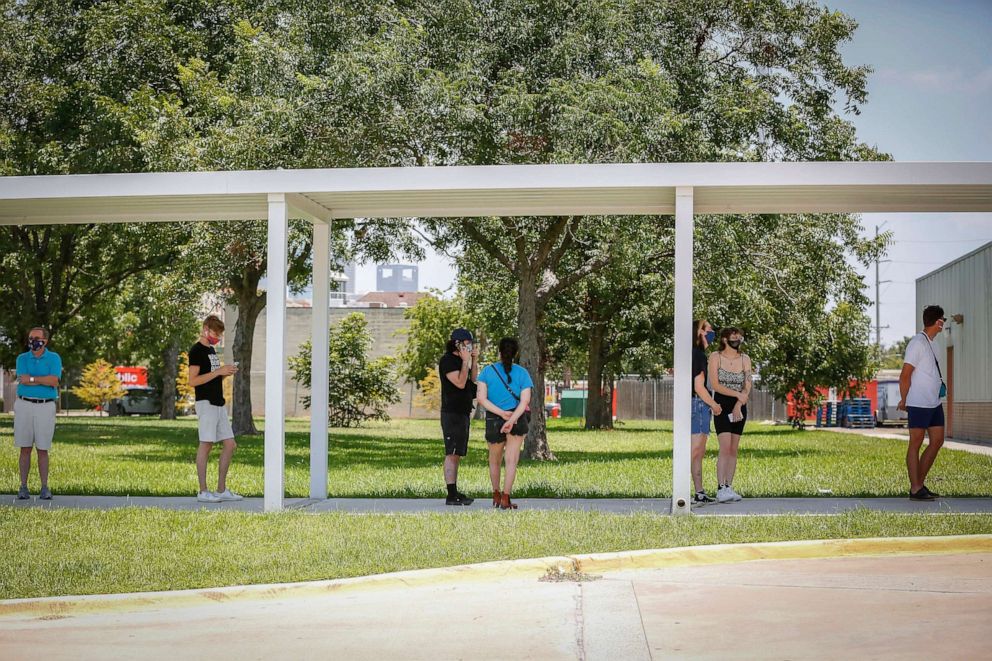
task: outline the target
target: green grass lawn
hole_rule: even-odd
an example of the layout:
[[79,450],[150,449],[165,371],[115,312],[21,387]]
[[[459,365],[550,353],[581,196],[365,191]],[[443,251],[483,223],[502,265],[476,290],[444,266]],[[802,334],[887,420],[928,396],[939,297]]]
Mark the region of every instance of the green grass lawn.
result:
[[[196,491],[195,456],[197,437],[195,418],[170,421],[142,418],[59,417],[52,455],[50,483],[56,494],[74,494],[190,496]],[[819,496],[827,488],[836,496],[904,496],[907,489],[904,462],[906,445],[904,441],[750,424],[742,441],[735,487],[747,497]],[[611,432],[586,432],[577,420],[551,420],[548,440],[559,461],[522,463],[514,491],[516,497],[665,497],[671,496],[672,445],[671,422],[630,422]],[[437,421],[397,420],[356,429],[332,429],[329,447],[329,494],[333,497],[442,497],[441,465],[443,451]],[[992,457],[942,449],[927,484],[946,496],[989,496],[992,492]],[[302,419],[287,422],[286,496],[306,497],[309,489],[309,422]],[[263,437],[240,437],[229,480],[230,487],[248,496],[263,495]],[[469,454],[463,461],[458,482],[462,490],[479,496],[490,492],[482,425],[474,424]],[[0,493],[15,493],[18,485],[16,450],[11,447],[12,417],[0,415],[0,434],[6,449],[0,453]],[[706,489],[715,490],[716,438],[712,436],[704,467]],[[211,486],[216,486],[216,450],[208,473]],[[31,487],[38,490],[37,472],[32,466]]]
[[131,508],[105,511],[0,508],[0,599],[79,594],[133,592],[326,579],[507,559],[706,544],[815,539],[992,533],[992,515],[889,514],[862,510],[831,516],[719,517],[672,517],[649,514],[614,515],[579,511],[474,511],[455,514],[369,515],[288,512],[269,514],[206,511],[186,512]]

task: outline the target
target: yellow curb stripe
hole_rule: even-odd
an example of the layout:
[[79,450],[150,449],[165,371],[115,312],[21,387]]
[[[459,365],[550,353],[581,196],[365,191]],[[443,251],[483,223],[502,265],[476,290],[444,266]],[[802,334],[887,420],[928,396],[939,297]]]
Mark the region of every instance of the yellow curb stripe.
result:
[[840,539],[717,545],[551,557],[493,562],[321,581],[107,595],[73,596],[0,601],[0,617],[55,619],[105,613],[203,606],[228,601],[269,600],[310,597],[354,590],[383,589],[465,581],[497,581],[507,579],[537,578],[554,569],[575,570],[590,573],[759,561],[858,556],[890,556],[983,553],[992,553],[992,535],[963,535],[935,537]]

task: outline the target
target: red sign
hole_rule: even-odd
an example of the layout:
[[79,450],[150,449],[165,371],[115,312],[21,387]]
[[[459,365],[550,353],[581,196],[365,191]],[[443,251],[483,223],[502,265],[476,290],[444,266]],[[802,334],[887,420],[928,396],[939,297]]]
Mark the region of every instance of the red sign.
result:
[[147,368],[142,366],[129,367],[123,366],[116,366],[115,371],[118,378],[125,388],[142,387],[147,387]]

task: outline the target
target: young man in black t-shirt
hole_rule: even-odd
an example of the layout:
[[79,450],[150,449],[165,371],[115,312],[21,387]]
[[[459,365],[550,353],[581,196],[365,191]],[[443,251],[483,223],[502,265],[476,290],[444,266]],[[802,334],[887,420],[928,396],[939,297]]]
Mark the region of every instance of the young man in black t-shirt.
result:
[[[196,462],[199,485],[198,501],[211,503],[241,500],[241,496],[229,490],[226,485],[227,472],[234,452],[237,446],[227,414],[223,392],[223,379],[237,372],[236,363],[232,365],[221,365],[213,346],[220,341],[225,328],[223,322],[212,314],[205,319],[199,339],[189,350],[189,384],[194,387],[199,431],[199,445]],[[219,441],[223,445],[219,463],[217,492],[212,492],[207,488],[206,473],[210,449]]]
[[453,331],[446,347],[446,353],[441,357],[438,368],[441,387],[441,407],[440,420],[445,445],[444,476],[447,487],[446,505],[470,505],[474,500],[457,491],[457,475],[460,458],[467,455],[470,421],[476,390],[475,378],[478,372],[478,351],[474,346],[472,334],[468,330],[460,328]]

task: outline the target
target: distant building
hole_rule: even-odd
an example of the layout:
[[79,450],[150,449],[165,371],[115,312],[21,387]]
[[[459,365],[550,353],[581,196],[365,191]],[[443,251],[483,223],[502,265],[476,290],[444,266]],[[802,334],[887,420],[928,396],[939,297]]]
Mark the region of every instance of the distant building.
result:
[[388,291],[378,291],[367,293],[358,299],[357,306],[364,307],[400,308],[413,307],[421,297],[429,295],[423,292],[409,291],[396,292]]
[[338,291],[342,291],[347,294],[356,294],[356,279],[357,267],[355,263],[349,263],[344,265],[343,276],[338,282],[344,287],[341,289],[336,290]]
[[415,292],[419,290],[419,271],[417,265],[391,264],[377,265],[376,288],[378,292]]
[[922,308],[928,305],[939,305],[944,309],[947,320],[943,331],[934,341],[938,362],[947,387],[945,410],[947,436],[965,440],[992,441],[992,350],[989,338],[992,334],[992,242],[951,262],[916,280],[916,313],[918,330],[922,328]]

